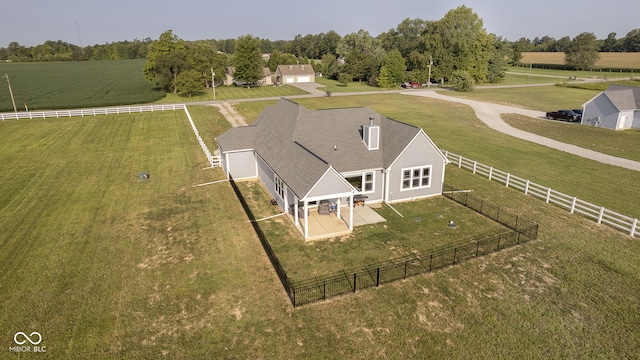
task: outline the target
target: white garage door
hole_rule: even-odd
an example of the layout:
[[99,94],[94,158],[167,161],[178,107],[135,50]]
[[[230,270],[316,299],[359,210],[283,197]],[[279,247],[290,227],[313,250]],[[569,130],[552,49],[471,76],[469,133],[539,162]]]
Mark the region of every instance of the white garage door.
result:
[[309,82],[311,81],[310,76],[298,76],[298,82],[300,83],[305,82]]
[[294,77],[292,76],[286,76],[285,79],[284,83],[286,84],[290,83],[294,83]]

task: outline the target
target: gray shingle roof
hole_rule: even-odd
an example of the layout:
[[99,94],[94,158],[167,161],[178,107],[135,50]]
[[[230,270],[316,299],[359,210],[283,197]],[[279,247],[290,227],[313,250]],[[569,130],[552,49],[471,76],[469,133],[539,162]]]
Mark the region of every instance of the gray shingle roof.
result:
[[[217,141],[223,151],[239,150],[253,148],[300,199],[306,195],[331,165],[339,172],[347,172],[387,168],[407,146],[421,129],[384,117],[367,107],[319,110],[311,111],[289,100],[281,99],[274,106],[267,108],[251,126],[231,129],[218,137]],[[362,126],[369,123],[372,116],[374,125],[380,126],[380,150],[368,150],[362,139]]]
[[315,75],[313,68],[310,64],[297,64],[295,65],[279,65],[276,70],[276,74],[277,73],[284,75]]
[[640,87],[631,86],[611,85],[605,92],[605,94],[620,111],[625,110],[629,110],[640,109]]

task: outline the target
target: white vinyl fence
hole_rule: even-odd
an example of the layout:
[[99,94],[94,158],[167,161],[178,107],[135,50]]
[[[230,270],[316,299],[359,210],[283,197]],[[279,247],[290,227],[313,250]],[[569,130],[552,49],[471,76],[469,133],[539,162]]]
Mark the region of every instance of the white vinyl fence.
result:
[[219,166],[220,162],[219,156],[213,156],[201,137],[190,114],[187,109],[186,105],[182,104],[172,104],[168,105],[156,105],[134,106],[107,108],[80,109],[74,110],[33,111],[29,112],[7,113],[0,113],[0,118],[2,121],[9,120],[31,119],[54,118],[79,117],[103,115],[125,114],[151,112],[184,110],[187,116],[200,145],[211,167]]
[[596,221],[599,224],[604,224],[610,226],[626,233],[633,237],[640,237],[640,232],[638,228],[638,219],[615,212],[604,207],[593,204],[540,185],[514,175],[477,162],[463,157],[459,155],[442,150],[448,160],[460,168],[471,171],[475,174],[482,176],[510,187],[524,192],[524,194],[533,196],[564,209],[572,213],[578,213]]

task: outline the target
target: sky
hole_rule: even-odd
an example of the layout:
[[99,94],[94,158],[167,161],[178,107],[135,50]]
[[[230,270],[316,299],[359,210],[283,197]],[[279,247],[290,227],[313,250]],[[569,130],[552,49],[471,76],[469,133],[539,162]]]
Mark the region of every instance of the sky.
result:
[[317,1],[263,0],[193,0],[187,1],[165,0],[144,1],[140,0],[3,0],[0,6],[0,47],[7,47],[13,40],[24,46],[35,46],[49,40],[66,42],[83,46],[146,38],[156,39],[165,31],[171,29],[175,35],[185,40],[228,39],[250,34],[268,40],[292,40],[295,35],[319,34],[333,30],[342,36],[363,29],[375,36],[394,28],[405,18],[431,20],[440,20],[448,11],[463,5],[471,8],[482,20],[487,31],[513,41],[524,37],[530,39],[547,36],[557,39],[567,36],[572,38],[583,32],[593,32],[598,39],[605,39],[611,31],[617,33],[617,38],[622,38],[630,31],[640,27],[640,1],[630,0],[468,0],[464,1],[394,0],[321,0]]

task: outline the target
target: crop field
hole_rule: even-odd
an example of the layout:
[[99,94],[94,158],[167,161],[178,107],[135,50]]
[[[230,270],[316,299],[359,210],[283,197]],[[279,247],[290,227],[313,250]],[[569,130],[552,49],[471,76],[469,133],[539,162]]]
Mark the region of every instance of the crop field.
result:
[[[631,69],[638,69],[640,66],[640,53],[600,52],[600,58],[595,65],[596,68],[608,68]],[[564,59],[565,55],[564,52],[524,52],[520,63],[525,64],[548,64],[561,65],[565,63]]]
[[[293,309],[229,184],[221,183],[199,187],[195,185],[224,178],[219,169],[202,170],[207,162],[183,113],[169,112],[81,118],[0,122],[0,168],[12,170],[0,172],[0,306],[0,332],[6,354],[16,332],[40,332],[49,358],[220,358],[241,359],[414,358],[483,359],[506,358],[636,358],[640,347],[640,242],[625,235],[459,169],[448,166],[445,181],[540,224],[539,240],[442,270],[297,309]],[[388,116],[422,126],[438,145],[519,174],[535,163],[539,183],[559,182],[572,189],[585,185],[566,173],[589,174],[591,179],[606,174],[613,186],[584,188],[580,196],[592,201],[599,196],[619,205],[639,197],[632,187],[622,186],[625,172],[615,173],[607,165],[578,161],[572,156],[506,138],[487,129],[463,106],[397,95],[305,99],[304,105],[309,108],[367,105]],[[206,142],[228,127],[225,120],[212,108],[189,107]],[[137,173],[147,171],[152,175],[148,181],[138,181]]]
[[[164,93],[153,90],[153,86],[144,79],[142,71],[145,60],[123,60],[119,61],[98,61],[76,62],[46,63],[0,63],[0,73],[9,75],[10,81],[18,111],[25,111],[25,105],[30,110],[59,109],[135,104],[153,102],[164,97]],[[6,82],[3,78],[0,87],[0,112],[14,111]]]

